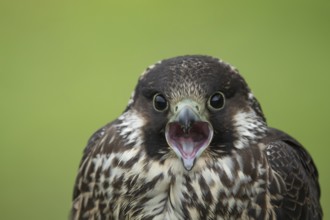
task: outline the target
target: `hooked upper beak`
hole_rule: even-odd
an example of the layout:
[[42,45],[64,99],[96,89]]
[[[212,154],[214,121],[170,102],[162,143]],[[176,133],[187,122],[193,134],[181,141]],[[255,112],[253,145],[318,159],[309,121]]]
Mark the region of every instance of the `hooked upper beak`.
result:
[[195,102],[189,99],[187,99],[178,103],[175,107],[175,111],[173,116],[166,125],[165,134],[167,142],[177,155],[182,161],[185,168],[188,171],[192,169],[197,159],[202,153],[209,145],[213,137],[213,127],[205,118],[200,112],[200,106]]

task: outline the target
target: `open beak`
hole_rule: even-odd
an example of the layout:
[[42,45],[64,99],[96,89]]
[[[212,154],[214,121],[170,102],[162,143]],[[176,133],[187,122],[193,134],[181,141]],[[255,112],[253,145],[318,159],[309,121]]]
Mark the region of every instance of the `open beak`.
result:
[[198,104],[193,101],[189,99],[186,99],[177,104],[175,108],[175,112],[174,116],[170,119],[166,126],[165,133],[166,139],[169,146],[173,149],[177,156],[181,159],[186,170],[191,170],[195,164],[196,160],[209,145],[212,139],[213,135],[213,128],[211,124],[205,119],[200,115]]

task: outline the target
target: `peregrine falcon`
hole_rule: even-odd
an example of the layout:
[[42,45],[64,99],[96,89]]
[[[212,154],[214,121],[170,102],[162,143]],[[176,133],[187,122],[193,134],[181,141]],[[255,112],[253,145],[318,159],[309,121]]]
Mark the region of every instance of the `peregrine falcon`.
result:
[[237,69],[221,60],[212,57],[199,55],[175,57],[161,61],[151,66],[142,74],[125,110],[119,117],[93,134],[84,151],[75,183],[70,219],[75,220],[85,219],[94,220],[141,219],[191,220],[236,219],[322,219],[322,210],[320,204],[320,191],[317,169],[311,157],[301,144],[284,132],[268,126],[260,105]]

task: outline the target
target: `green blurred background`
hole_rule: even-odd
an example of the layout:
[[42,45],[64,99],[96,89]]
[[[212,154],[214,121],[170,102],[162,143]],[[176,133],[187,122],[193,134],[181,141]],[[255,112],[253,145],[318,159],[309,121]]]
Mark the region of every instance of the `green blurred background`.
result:
[[322,202],[326,220],[330,218],[330,201],[329,148],[330,76],[329,71],[330,1],[231,1],[143,1],[88,1],[40,0],[20,1],[0,0],[0,95],[1,99],[0,130],[1,147],[0,156],[0,219],[45,219],[54,220],[67,219],[75,176],[85,143],[94,131],[120,114],[124,109],[140,73],[149,65],[161,59],[184,54],[207,54],[221,58],[237,67],[245,78],[261,103],[270,125],[288,132],[304,144],[313,157],[319,170],[322,190]]

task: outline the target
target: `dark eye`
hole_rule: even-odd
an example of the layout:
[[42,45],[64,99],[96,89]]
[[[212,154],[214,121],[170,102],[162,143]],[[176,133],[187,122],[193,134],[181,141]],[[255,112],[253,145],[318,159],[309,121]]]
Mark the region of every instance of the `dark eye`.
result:
[[208,101],[208,105],[209,109],[214,110],[219,110],[223,108],[225,103],[225,99],[224,94],[220,92],[217,92],[215,93],[210,97]]
[[153,99],[153,103],[155,110],[160,111],[165,111],[167,109],[168,105],[168,103],[164,96],[160,94],[156,94]]

